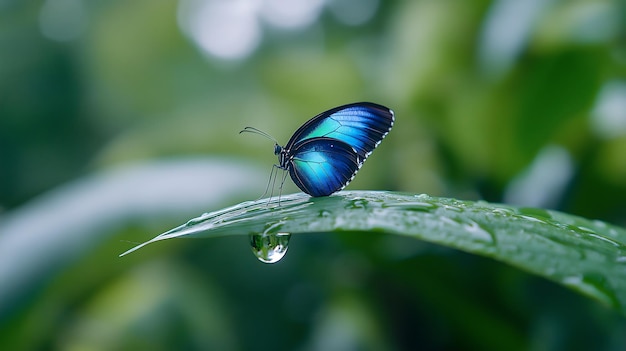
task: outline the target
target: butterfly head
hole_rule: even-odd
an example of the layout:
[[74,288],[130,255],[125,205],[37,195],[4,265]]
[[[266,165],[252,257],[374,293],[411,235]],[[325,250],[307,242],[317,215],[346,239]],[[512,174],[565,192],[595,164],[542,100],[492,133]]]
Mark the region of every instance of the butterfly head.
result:
[[274,154],[278,156],[278,166],[283,169],[287,169],[289,161],[290,156],[289,154],[289,150],[286,149],[282,147],[276,143],[274,149]]

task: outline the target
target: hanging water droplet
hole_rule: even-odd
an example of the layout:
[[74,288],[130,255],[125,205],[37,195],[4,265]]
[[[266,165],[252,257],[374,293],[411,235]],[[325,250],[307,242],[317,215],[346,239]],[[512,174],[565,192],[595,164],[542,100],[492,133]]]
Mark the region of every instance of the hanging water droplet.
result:
[[289,242],[291,235],[290,233],[264,233],[260,234],[250,234],[250,242],[252,251],[259,260],[264,263],[275,263],[281,260],[285,255],[287,251]]

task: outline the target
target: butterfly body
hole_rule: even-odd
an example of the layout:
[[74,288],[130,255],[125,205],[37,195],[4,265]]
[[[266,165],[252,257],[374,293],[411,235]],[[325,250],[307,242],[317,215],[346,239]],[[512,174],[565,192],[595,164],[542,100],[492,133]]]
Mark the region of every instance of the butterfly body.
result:
[[344,188],[354,177],[366,159],[393,127],[394,119],[394,114],[392,110],[377,104],[366,102],[362,102],[340,106],[322,113],[314,117],[301,126],[293,135],[283,148],[276,143],[274,152],[278,157],[278,167],[288,172],[295,184],[304,192],[314,197],[327,196]]

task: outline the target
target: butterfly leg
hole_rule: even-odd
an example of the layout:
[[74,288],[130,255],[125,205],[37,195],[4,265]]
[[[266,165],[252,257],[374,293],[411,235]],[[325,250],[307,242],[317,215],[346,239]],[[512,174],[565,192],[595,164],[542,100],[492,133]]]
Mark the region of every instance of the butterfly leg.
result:
[[[281,167],[275,164],[272,167],[271,175],[272,174],[273,174],[273,178],[272,180],[272,176],[270,176],[270,182],[272,182],[270,195],[268,199],[267,206],[269,206],[272,196],[273,198],[273,193],[275,186],[276,179],[278,171],[277,169],[278,169]],[[268,182],[268,186],[269,188],[269,184]]]
[[277,166],[278,169],[279,167],[282,171],[283,169],[283,175],[279,188],[278,204],[280,207],[280,198],[282,194],[283,185],[284,185],[288,173],[286,168],[284,168]]
[[[278,175],[278,169],[284,170],[284,168],[283,168],[278,165],[274,164],[270,173],[270,179],[268,183],[268,185],[265,192],[262,197],[266,194],[268,189],[269,189],[271,182],[271,187],[270,196],[269,196],[267,205],[268,207],[270,203],[273,196],[273,191],[274,191],[276,179]],[[278,200],[280,205],[280,192],[279,194],[279,198]],[[283,176],[283,178],[282,182],[283,182],[285,181]],[[281,192],[282,190],[282,183],[281,184]]]

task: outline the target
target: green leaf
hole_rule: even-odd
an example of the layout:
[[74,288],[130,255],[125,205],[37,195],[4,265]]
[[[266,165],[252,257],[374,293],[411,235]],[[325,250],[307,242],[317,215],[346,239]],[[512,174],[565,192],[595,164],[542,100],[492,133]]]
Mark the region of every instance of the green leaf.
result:
[[245,202],[222,210],[204,214],[120,255],[125,255],[155,241],[180,237],[212,237],[232,235],[327,232],[347,231],[370,232],[382,232],[407,236],[492,258],[557,282],[598,300],[626,314],[626,230],[597,220],[590,220],[554,211],[530,208],[517,208],[505,205],[399,193],[362,191],[347,191],[327,197],[313,198],[301,193],[282,196],[279,204],[277,199]]

